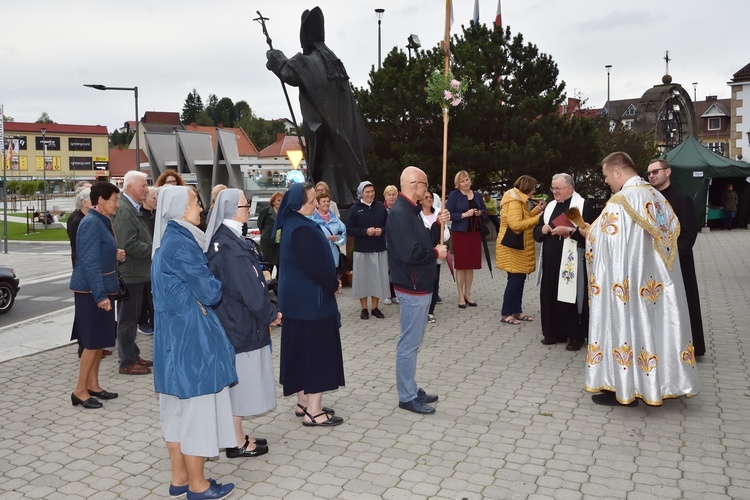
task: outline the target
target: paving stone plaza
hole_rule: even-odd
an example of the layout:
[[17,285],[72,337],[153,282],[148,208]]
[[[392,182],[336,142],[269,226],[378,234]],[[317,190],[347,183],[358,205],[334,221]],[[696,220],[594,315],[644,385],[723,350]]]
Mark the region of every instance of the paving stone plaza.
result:
[[[429,324],[419,357],[417,380],[422,388],[440,395],[436,414],[423,416],[397,409],[394,368],[399,306],[382,306],[386,319],[359,320],[359,306],[346,288],[339,300],[347,387],[323,397],[347,421],[331,429],[303,427],[292,411],[296,400],[279,396],[277,410],[244,422],[246,432],[268,438],[270,452],[262,457],[242,460],[213,457],[207,465],[207,476],[238,485],[231,498],[461,499],[550,498],[750,499],[750,231],[700,233],[695,249],[708,352],[698,364],[702,390],[696,398],[669,400],[661,407],[612,408],[595,405],[583,390],[585,351],[567,352],[562,344],[550,348],[541,344],[537,287],[527,280],[523,311],[537,320],[517,326],[500,324],[499,308],[506,275],[496,269],[494,279],[486,268],[476,274],[473,296],[480,307],[463,309],[456,307],[456,291],[447,269],[442,272],[442,304],[436,307],[437,324]],[[114,357],[103,359],[100,376],[102,386],[121,395],[96,411],[71,406],[70,395],[77,377],[78,363],[75,345],[64,345],[0,362],[0,499],[166,498],[170,475],[167,451],[160,434],[158,404],[151,376],[119,376]],[[72,324],[72,308],[59,313],[0,329],[0,346],[8,353],[50,331],[65,344]],[[34,273],[59,272],[59,260],[34,258]],[[19,270],[33,265],[29,258],[19,253],[6,259]],[[150,358],[151,337],[137,335],[144,357]],[[273,350],[278,376],[278,349]],[[277,329],[273,345],[280,345]]]

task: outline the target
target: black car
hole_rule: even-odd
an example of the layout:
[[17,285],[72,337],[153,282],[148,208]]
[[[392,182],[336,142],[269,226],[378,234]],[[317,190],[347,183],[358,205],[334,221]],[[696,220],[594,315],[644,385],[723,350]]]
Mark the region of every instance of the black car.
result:
[[0,267],[0,314],[5,314],[11,309],[14,303],[16,295],[20,288],[18,279],[13,269],[5,267]]

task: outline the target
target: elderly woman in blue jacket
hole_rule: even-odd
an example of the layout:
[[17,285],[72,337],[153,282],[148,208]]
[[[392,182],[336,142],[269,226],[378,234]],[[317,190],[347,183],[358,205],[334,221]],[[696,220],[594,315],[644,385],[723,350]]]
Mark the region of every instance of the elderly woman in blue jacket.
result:
[[318,207],[313,216],[313,220],[319,225],[330,245],[335,267],[340,270],[341,262],[341,252],[340,247],[346,244],[347,235],[346,230],[346,226],[331,209],[332,201],[328,192],[324,192],[316,196]]
[[267,412],[276,407],[276,397],[269,325],[280,324],[281,316],[276,305],[271,302],[257,253],[242,235],[242,225],[248,221],[248,204],[244,193],[238,189],[225,189],[218,194],[209,220],[206,237],[208,243],[205,248],[209,269],[223,285],[223,298],[214,308],[235,351],[238,384],[230,387],[230,392],[237,445],[226,449],[226,457],[231,458],[248,458],[260,456],[268,452],[267,440],[262,438],[251,438],[242,431],[242,420],[244,416],[252,416]]
[[109,182],[97,182],[91,187],[90,197],[92,204],[91,208],[79,224],[76,236],[76,265],[71,276],[70,289],[74,291],[75,314],[71,340],[78,340],[82,349],[77,386],[71,395],[72,406],[80,405],[86,409],[102,408],[100,399],[109,400],[118,397],[118,393],[108,392],[100,387],[98,375],[103,348],[114,344],[116,332],[115,316],[111,297],[118,291],[117,262],[125,259],[125,251],[117,248],[110,218],[118,209],[119,188]]
[[202,210],[194,190],[184,186],[162,188],[159,193],[153,245],[152,286],[155,315],[155,333],[153,342],[155,391],[159,394],[161,428],[171,460],[172,478],[169,493],[173,498],[187,493],[189,499],[224,498],[235,488],[232,483],[222,484],[206,480],[203,471],[204,457],[217,456],[220,448],[230,448],[236,445],[229,386],[237,382],[234,350],[212,308],[222,297],[222,285],[209,271],[203,251],[206,236],[198,227]]

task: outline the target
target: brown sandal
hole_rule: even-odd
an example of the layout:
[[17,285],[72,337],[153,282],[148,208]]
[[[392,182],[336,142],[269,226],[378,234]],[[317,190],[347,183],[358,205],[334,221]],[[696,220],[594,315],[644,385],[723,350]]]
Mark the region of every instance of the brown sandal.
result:
[[506,317],[501,317],[500,321],[503,323],[514,325],[520,325],[521,321],[512,315],[510,315]]

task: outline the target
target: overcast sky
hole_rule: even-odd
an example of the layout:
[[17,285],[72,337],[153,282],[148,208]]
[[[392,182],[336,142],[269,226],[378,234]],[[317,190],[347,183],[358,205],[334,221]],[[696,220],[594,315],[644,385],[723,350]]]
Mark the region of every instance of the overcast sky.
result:
[[[131,0],[124,2],[93,0],[37,0],[33,2],[3,2],[0,30],[0,102],[16,121],[34,122],[44,110],[56,123],[106,125],[110,131],[135,117],[133,92],[98,91],[82,87],[86,83],[139,88],[139,111],[180,111],[188,93],[195,87],[205,102],[209,94],[247,101],[257,116],[271,119],[289,116],[279,81],[265,67],[266,44],[259,23],[252,22],[257,10],[270,19],[267,25],[275,47],[290,56],[299,51],[299,18],[304,9],[320,5],[326,17],[326,42],[344,63],[355,87],[366,86],[370,69],[377,64],[377,20],[374,8],[385,8],[382,24],[382,58],[396,45],[404,51],[409,33],[417,34],[426,48],[436,45],[443,35],[444,0],[253,0],[198,1],[194,0]],[[750,0],[630,0],[624,3],[607,0],[502,0],[503,23],[554,58],[569,96],[581,93],[591,107],[601,107],[607,99],[606,64],[611,64],[611,99],[635,98],[660,81],[665,69],[664,52],[669,49],[672,78],[693,94],[692,82],[698,82],[698,100],[712,94],[730,98],[728,83],[734,73],[750,62],[747,37],[750,14]],[[454,35],[472,18],[474,0],[454,0]],[[492,24],[498,0],[480,0],[480,23]],[[289,91],[299,119],[296,88]]]

